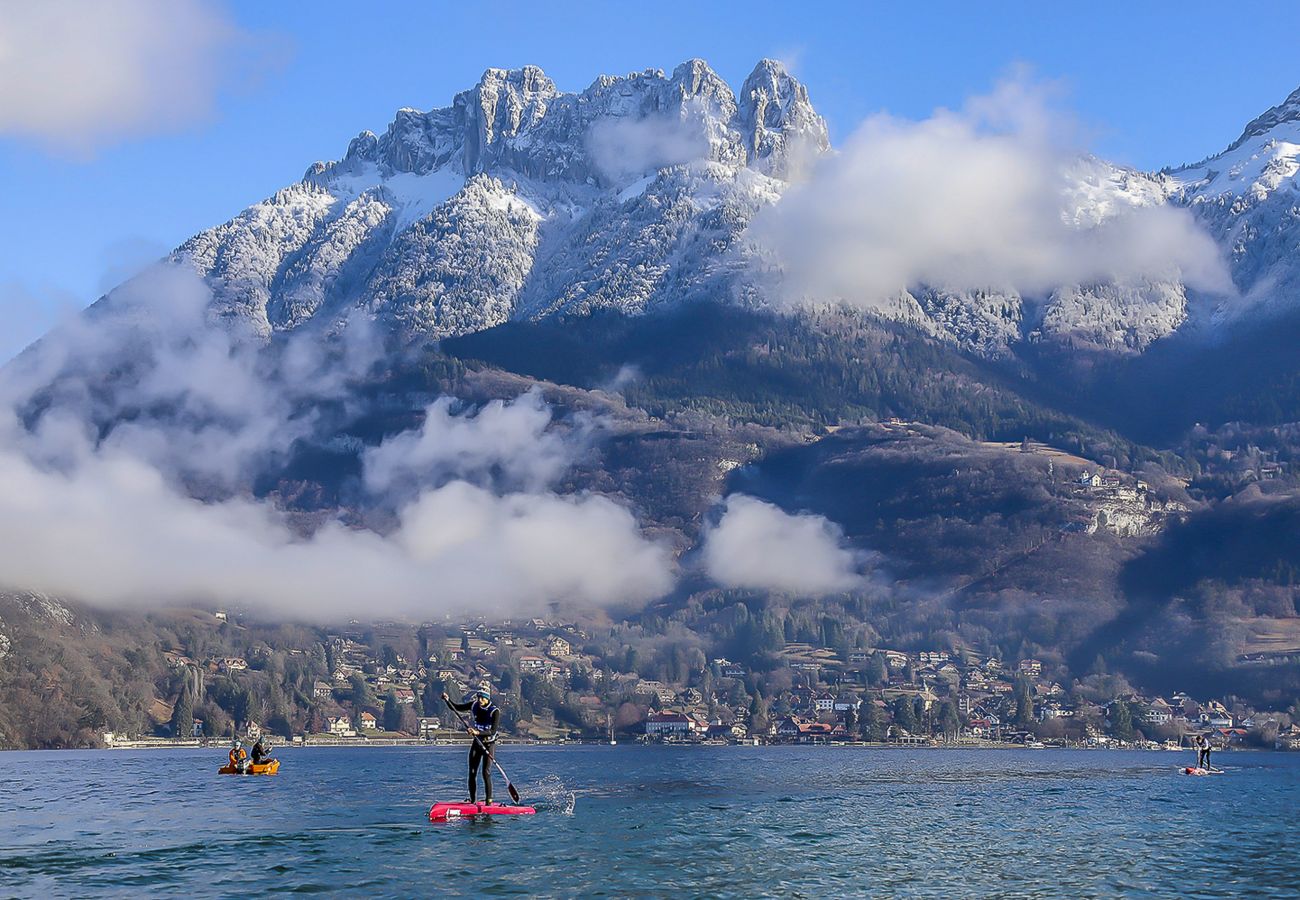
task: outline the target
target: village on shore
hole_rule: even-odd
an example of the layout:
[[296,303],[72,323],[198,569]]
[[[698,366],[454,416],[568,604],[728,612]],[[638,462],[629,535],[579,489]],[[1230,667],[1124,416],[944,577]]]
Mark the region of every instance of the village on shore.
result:
[[[769,669],[759,672],[723,657],[684,659],[673,680],[641,677],[633,651],[617,666],[584,650],[591,636],[577,625],[536,620],[516,623],[465,622],[457,626],[424,626],[424,658],[410,659],[393,649],[397,636],[357,625],[329,634],[322,659],[329,676],[310,680],[310,711],[302,729],[288,734],[250,716],[218,731],[196,715],[189,731],[160,724],[181,714],[176,705],[158,702],[159,729],[153,735],[104,733],[103,744],[110,747],[192,746],[266,734],[283,745],[356,746],[465,740],[440,698],[444,690],[457,699],[481,684],[489,685],[503,711],[503,740],[535,743],[642,742],[713,744],[865,744],[890,746],[1045,747],[1180,749],[1202,734],[1217,748],[1300,749],[1300,726],[1287,712],[1251,709],[1237,702],[1178,693],[1151,697],[1130,689],[1105,697],[1106,686],[1120,683],[1103,677],[1065,686],[1053,679],[1043,661],[1033,658],[1007,661],[965,650],[836,649],[787,640]],[[321,644],[314,651],[298,648],[253,650],[248,656],[194,660],[178,650],[166,652],[171,667],[235,683],[255,677],[267,653],[282,653],[290,659],[321,655]]]

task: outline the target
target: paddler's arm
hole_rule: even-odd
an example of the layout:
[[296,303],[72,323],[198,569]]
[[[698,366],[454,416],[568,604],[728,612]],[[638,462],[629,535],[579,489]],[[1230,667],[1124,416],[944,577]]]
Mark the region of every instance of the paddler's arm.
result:
[[441,696],[443,700],[449,704],[452,708],[460,712],[465,712],[470,710],[473,705],[473,700],[458,703],[451,701],[448,694],[444,692]]

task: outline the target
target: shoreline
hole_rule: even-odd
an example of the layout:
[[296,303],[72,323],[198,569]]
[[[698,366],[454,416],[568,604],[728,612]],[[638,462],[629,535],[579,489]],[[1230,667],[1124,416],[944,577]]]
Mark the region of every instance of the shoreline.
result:
[[[1019,744],[998,742],[913,744],[892,742],[837,742],[818,744],[783,743],[714,743],[625,741],[615,745],[619,747],[657,747],[687,749],[742,748],[850,748],[893,751],[900,750],[949,751],[956,750],[1044,752],[1048,751],[1135,752],[1186,754],[1194,752],[1191,748],[1114,747],[1080,745],[1029,747]],[[428,740],[415,738],[322,740],[301,743],[274,742],[271,748],[274,753],[307,749],[384,749],[398,747],[418,747],[432,749],[467,748],[469,740]],[[201,750],[227,751],[230,741],[213,741],[205,744],[196,741],[142,740],[117,742],[105,747],[59,748],[0,748],[0,753],[8,753],[147,750],[155,751]],[[606,741],[503,740],[499,742],[502,746],[563,748],[615,746]],[[1262,747],[1219,749],[1214,753],[1266,752],[1283,753],[1288,751]]]

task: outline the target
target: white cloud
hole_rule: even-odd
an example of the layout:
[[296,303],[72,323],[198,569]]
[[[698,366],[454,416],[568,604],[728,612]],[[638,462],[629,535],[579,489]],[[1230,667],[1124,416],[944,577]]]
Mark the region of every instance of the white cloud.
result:
[[0,134],[11,134],[82,154],[127,137],[175,129],[209,116],[218,91],[232,76],[238,61],[231,56],[248,42],[218,4],[196,0],[5,0],[0,11]]
[[421,428],[396,435],[365,453],[365,479],[368,489],[381,494],[405,483],[427,485],[452,476],[474,480],[487,479],[536,490],[549,485],[571,465],[576,449],[587,433],[586,422],[579,422],[576,434],[552,428],[552,411],[538,390],[532,390],[513,401],[492,401],[480,409],[454,414],[457,403],[450,397],[440,398],[428,407]]
[[[322,620],[356,615],[424,618],[445,613],[534,614],[555,603],[589,607],[647,600],[670,590],[676,573],[670,548],[645,537],[632,513],[602,495],[559,495],[547,488],[576,458],[593,423],[570,419],[562,431],[538,394],[453,415],[450,399],[434,402],[421,429],[398,435],[362,455],[374,502],[396,514],[384,533],[343,523],[358,512],[322,510],[309,525],[250,495],[249,484],[300,440],[330,438],[338,422],[318,420],[306,410],[349,406],[352,385],[385,351],[363,320],[350,323],[337,338],[305,333],[271,349],[243,341],[207,319],[209,292],[190,271],[165,265],[132,281],[87,314],[71,321],[0,373],[0,572],[8,585],[111,606],[212,602],[250,605],[264,615]],[[209,502],[193,499],[196,487]]]
[[841,530],[824,517],[811,514],[790,515],[776,506],[743,494],[733,494],[726,499],[722,518],[705,535],[703,558],[706,573],[722,586],[815,595],[851,590],[862,586],[859,555],[844,546]]
[[791,299],[838,299],[872,308],[907,289],[922,285],[960,290],[970,288],[1012,289],[1033,296],[1063,285],[1107,281],[1180,279],[1194,288],[1223,292],[1232,288],[1218,248],[1187,211],[1161,204],[1142,205],[1134,198],[1111,195],[1101,215],[1080,214],[1077,178],[1088,166],[1070,140],[1069,120],[1049,109],[1045,91],[1022,80],[1007,82],[989,97],[975,98],[960,112],[940,110],[923,122],[908,122],[881,115],[866,121],[841,150],[816,165],[807,181],[792,187],[778,204],[758,214],[749,236],[783,268]]
[[154,467],[126,454],[80,446],[70,469],[42,468],[7,446],[0,454],[0,563],[7,583],[109,606],[149,606],[206,601],[247,605],[261,615],[320,620],[356,615],[426,617],[448,613],[511,614],[543,611],[551,601],[591,606],[653,598],[672,587],[668,549],[643,539],[632,515],[606,498],[516,494],[501,496],[460,481],[426,493],[402,512],[399,528],[387,536],[329,521],[303,537],[270,505],[242,498],[207,504],[180,495]]
[[[587,151],[598,172],[611,183],[620,183],[652,173],[660,169],[707,158],[710,151],[703,115],[697,113],[681,118],[659,115],[642,118],[612,117],[597,120],[589,130],[586,140]],[[687,110],[690,114],[694,109],[688,105]]]

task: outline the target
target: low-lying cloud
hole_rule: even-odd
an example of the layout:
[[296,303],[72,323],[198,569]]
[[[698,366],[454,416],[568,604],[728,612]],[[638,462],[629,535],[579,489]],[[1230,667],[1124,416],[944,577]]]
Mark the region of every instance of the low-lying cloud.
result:
[[208,292],[192,272],[169,266],[150,272],[47,338],[0,373],[0,576],[7,585],[109,606],[148,606],[202,602],[243,605],[265,616],[320,620],[359,615],[422,618],[465,612],[502,616],[544,611],[552,604],[589,607],[648,600],[671,590],[676,572],[670,548],[645,536],[632,512],[602,495],[557,493],[552,487],[585,448],[592,422],[570,416],[562,428],[539,393],[464,410],[445,397],[430,405],[423,425],[360,452],[369,502],[393,512],[382,532],[343,522],[357,510],[316,515],[310,526],[250,493],[251,483],[301,441],[329,441],[340,425],[318,411],[357,403],[353,387],[386,352],[364,320],[351,322],[336,336],[304,333],[272,348],[260,346],[208,321]]
[[359,615],[421,618],[448,613],[511,615],[560,602],[589,606],[649,599],[672,587],[668,550],[643,538],[632,514],[603,497],[495,493],[460,481],[425,493],[401,512],[399,527],[385,536],[330,520],[303,537],[271,505],[242,497],[208,504],[182,495],[153,467],[124,453],[81,448],[73,465],[65,469],[42,468],[10,448],[0,452],[0,566],[8,583],[105,605],[139,607],[200,602],[239,604],[262,616],[326,620]]
[[615,184],[638,178],[664,168],[708,158],[710,149],[703,116],[688,115],[684,118],[657,115],[644,118],[612,117],[597,120],[588,131],[586,142],[588,155],[598,172],[608,181]]
[[705,535],[703,553],[704,570],[718,584],[727,587],[778,591],[806,595],[819,595],[852,590],[863,586],[860,555],[845,546],[841,529],[824,517],[812,514],[791,515],[774,505],[743,494],[733,494],[727,498],[721,519]]
[[5,2],[0,8],[0,132],[83,154],[127,137],[170,130],[208,117],[219,89],[230,80],[240,60],[232,57],[249,42],[218,4],[199,0],[43,0],[39,2]]
[[[1072,284],[1176,279],[1202,291],[1232,290],[1220,250],[1186,210],[1155,202],[1156,198],[1106,189],[1107,168],[1080,153],[1067,120],[1048,106],[1045,91],[1022,80],[1007,82],[990,96],[973,99],[960,111],[938,110],[930,119],[912,123],[881,114],[865,122],[839,152],[824,159],[803,183],[793,186],[780,202],[758,214],[748,235],[782,269],[788,301],[840,299],[870,309],[913,287],[1006,289],[1030,296]],[[1076,188],[1082,181],[1106,196],[1094,204]]]
[[554,413],[538,390],[531,390],[513,401],[493,401],[476,410],[455,411],[460,404],[453,398],[441,397],[428,407],[421,427],[393,436],[365,454],[365,483],[372,492],[383,493],[403,484],[425,485],[453,477],[479,482],[484,480],[536,490],[550,485],[572,465],[574,455],[585,438],[591,424],[585,419],[578,422],[576,428],[563,432],[552,427]]

